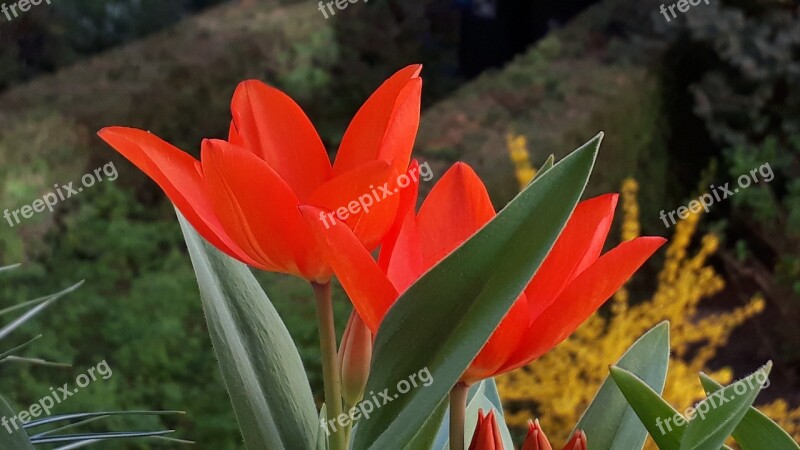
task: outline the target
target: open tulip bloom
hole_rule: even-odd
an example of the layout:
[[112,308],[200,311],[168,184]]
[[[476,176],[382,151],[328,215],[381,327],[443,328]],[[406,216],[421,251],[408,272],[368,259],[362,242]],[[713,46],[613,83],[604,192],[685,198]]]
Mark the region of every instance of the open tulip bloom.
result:
[[[233,95],[229,138],[202,140],[199,160],[146,131],[119,127],[101,129],[98,135],[153,179],[161,187],[191,228],[184,228],[200,286],[213,341],[248,448],[402,448],[413,439],[415,448],[438,448],[433,433],[416,432],[442,422],[444,398],[450,394],[449,442],[452,449],[464,450],[464,412],[470,387],[530,363],[560,343],[594,312],[665,242],[661,237],[640,237],[603,252],[617,202],[617,194],[607,194],[579,202],[596,157],[600,136],[555,165],[543,166],[535,180],[500,213],[496,213],[483,183],[469,166],[458,162],[441,177],[417,211],[418,182],[341,221],[329,214],[378,186],[393,186],[398,176],[419,167],[410,157],[420,116],[421,66],[410,66],[394,74],[373,93],[350,123],[332,165],[315,129],[300,107],[284,93],[253,79],[240,84]],[[255,268],[297,276],[313,284],[317,299],[325,392],[325,411],[318,417],[307,385],[295,372],[303,369],[287,331],[243,266],[199,243],[193,231],[222,253]],[[330,279],[335,274],[355,307],[341,343],[337,345],[330,295]],[[383,404],[371,404],[369,413],[363,404],[408,375],[411,368],[430,370],[431,386],[402,393]],[[496,419],[503,419],[496,405],[481,415],[470,449],[504,449]],[[546,448],[545,435],[533,427],[525,448]],[[568,448],[585,448],[586,435],[580,433],[577,443]],[[334,226],[319,220],[328,214]]]
[[[202,141],[200,161],[146,131],[121,127],[108,127],[99,132],[100,137],[152,178],[199,233],[209,242],[230,256],[259,269],[290,274],[321,284],[329,281],[331,273],[304,224],[297,206],[304,204],[335,210],[385,182],[392,182],[407,169],[419,122],[421,85],[420,66],[409,66],[388,79],[362,106],[347,129],[333,166],[315,128],[300,107],[284,93],[257,80],[244,81],[236,88],[231,105],[232,118],[228,140],[208,139]],[[366,212],[351,215],[346,221],[367,249],[375,249],[395,217],[397,197],[388,197]]]

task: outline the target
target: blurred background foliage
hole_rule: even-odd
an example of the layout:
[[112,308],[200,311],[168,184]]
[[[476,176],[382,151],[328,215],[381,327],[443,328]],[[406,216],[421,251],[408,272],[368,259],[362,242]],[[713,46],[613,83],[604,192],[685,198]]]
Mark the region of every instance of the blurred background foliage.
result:
[[[146,128],[196,155],[201,137],[225,137],[230,96],[239,80],[258,77],[286,91],[305,108],[333,153],[350,118],[367,95],[393,71],[412,62],[425,63],[424,114],[416,151],[440,176],[454,160],[466,160],[485,179],[496,207],[504,205],[551,152],[561,157],[601,129],[607,133],[589,195],[622,189],[623,201],[615,236],[654,234],[672,238],[670,251],[653,261],[602,311],[554,353],[500,382],[515,424],[537,415],[556,439],[568,429],[602,377],[634,337],[664,318],[671,318],[676,339],[668,399],[684,407],[700,392],[694,373],[703,369],[725,382],[768,359],[775,360],[772,385],[759,399],[788,429],[799,420],[800,388],[800,126],[798,122],[800,41],[797,5],[786,0],[731,0],[697,8],[668,24],[651,4],[626,0],[520,2],[498,0],[495,17],[478,16],[464,0],[378,0],[356,4],[326,21],[313,1],[219,1],[77,0],[38,7],[9,23],[0,15],[0,207],[14,209],[112,160],[121,176],[61,203],[54,214],[40,214],[13,228],[0,223],[0,264],[24,263],[0,283],[0,307],[45,294],[86,279],[82,288],[20,333],[19,340],[45,333],[28,355],[72,363],[73,369],[0,364],[0,391],[21,408],[105,358],[115,375],[69,399],[58,412],[107,409],[182,409],[186,416],[141,419],[133,425],[149,426],[157,421],[200,443],[199,448],[234,449],[242,446],[210,346],[195,281],[173,211],[157,187],[93,136],[100,127],[119,124]],[[317,396],[321,391],[313,303],[304,283],[272,274],[257,274],[297,341]],[[769,162],[776,179],[752,187],[667,231],[658,215],[683,205],[713,184],[722,184]],[[337,315],[342,329],[350,308],[337,289]],[[158,448],[156,441],[107,448]]]

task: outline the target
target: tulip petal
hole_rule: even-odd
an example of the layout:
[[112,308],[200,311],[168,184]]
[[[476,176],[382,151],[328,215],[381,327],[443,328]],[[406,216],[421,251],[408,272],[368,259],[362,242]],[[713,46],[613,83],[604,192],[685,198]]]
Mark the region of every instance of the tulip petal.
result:
[[[420,236],[416,221],[415,207],[417,202],[419,182],[418,177],[409,177],[411,184],[400,192],[400,199],[395,220],[393,224],[382,241],[378,261],[379,266],[400,293],[404,292],[424,271]],[[418,173],[419,163],[412,161],[408,173]]]
[[[415,217],[415,209],[418,197],[419,181],[417,177],[410,177],[411,183],[407,188],[401,190],[397,211],[394,222],[381,243],[381,248],[378,260],[379,265],[384,271],[388,266],[389,260],[393,255],[393,251],[402,228],[408,215]],[[419,164],[415,159],[409,166],[408,173],[419,172]]]
[[520,367],[541,356],[561,342],[571,334],[628,280],[632,275],[666,240],[660,237],[652,237],[646,236],[625,242],[600,257],[596,262],[572,281],[555,301],[534,320],[520,346],[502,370],[504,372]]
[[476,232],[486,223],[495,216],[495,211],[485,187],[473,169],[465,163],[460,162],[453,165],[434,186],[422,205],[417,216],[417,221],[422,239],[422,245],[426,267],[430,267],[434,265]]
[[528,297],[531,308],[530,317],[535,318],[552,303],[569,283],[574,278],[597,260],[601,252],[612,223],[618,197],[618,194],[605,194],[579,203],[552,249],[524,292]]
[[334,226],[326,226],[319,217],[326,212],[316,207],[303,205],[298,208],[315,238],[315,242],[332,268],[361,318],[373,334],[377,332],[379,326],[386,313],[398,297],[398,293],[350,228],[338,221]]
[[292,189],[301,201],[307,199],[315,189],[331,177],[331,165],[323,144],[313,125],[297,103],[281,91],[255,79],[241,82],[234,93],[231,105],[233,119],[230,132],[231,143],[249,150],[265,161]]
[[297,208],[299,202],[291,188],[268,164],[254,154],[220,140],[204,140],[201,157],[206,184],[214,208],[224,227],[253,259],[268,262],[278,271],[299,276],[312,281],[327,281],[329,274],[320,255],[313,254],[310,235]]
[[400,174],[407,169],[419,124],[422,80],[419,76],[421,65],[413,65],[400,70],[382,84],[361,107],[351,122],[343,137],[333,168],[334,175],[339,175],[366,162],[378,159],[389,162]]
[[172,202],[203,238],[227,254],[247,264],[263,269],[269,269],[249,257],[227,233],[215,213],[206,192],[198,161],[190,155],[146,131],[123,127],[107,127],[98,132],[99,137],[125,157],[157,183]]
[[372,250],[376,248],[394,221],[400,197],[400,189],[396,186],[397,174],[391,166],[384,161],[371,161],[334,178],[320,186],[309,198],[306,203],[330,211],[351,228],[362,243],[367,249]]

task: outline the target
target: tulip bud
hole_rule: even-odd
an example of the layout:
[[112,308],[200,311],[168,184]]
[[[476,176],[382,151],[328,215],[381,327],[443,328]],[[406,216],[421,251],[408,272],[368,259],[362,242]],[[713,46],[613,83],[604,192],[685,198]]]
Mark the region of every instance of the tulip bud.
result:
[[488,415],[484,416],[483,411],[479,409],[479,415],[476,429],[468,450],[504,450],[501,434],[495,418],[494,411],[490,411]]
[[345,405],[349,407],[355,406],[362,399],[368,378],[372,353],[372,337],[371,333],[356,311],[353,311],[349,319],[338,354],[338,358],[341,371],[342,394]]
[[563,450],[587,450],[588,443],[586,433],[582,430],[577,430],[574,434],[572,438],[566,445]]
[[536,420],[528,422],[528,432],[525,440],[523,444],[522,450],[552,450],[552,448],[537,418]]

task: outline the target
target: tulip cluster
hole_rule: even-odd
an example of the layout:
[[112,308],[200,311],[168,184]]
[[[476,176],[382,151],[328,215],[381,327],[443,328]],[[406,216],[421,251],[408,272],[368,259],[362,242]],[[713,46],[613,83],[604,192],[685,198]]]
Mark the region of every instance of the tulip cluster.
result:
[[[421,66],[407,66],[383,83],[361,107],[346,130],[333,163],[309,118],[289,96],[257,80],[243,81],[234,92],[228,140],[203,139],[199,160],[146,131],[115,126],[101,130],[98,135],[154,180],[203,239],[231,257],[258,269],[294,275],[308,281],[316,291],[328,418],[335,417],[362,398],[370,374],[373,343],[387,314],[415,282],[445,259],[495,217],[496,213],[480,177],[466,163],[456,163],[441,177],[417,210],[418,177],[410,177],[413,185],[399,189],[394,184],[400,175],[419,172],[419,163],[410,159],[420,119]],[[604,303],[665,241],[658,237],[640,237],[602,253],[613,217],[618,195],[608,194],[580,202],[535,274],[453,388],[451,407],[457,414],[466,389],[485,379],[525,366],[559,344]],[[337,345],[330,298],[330,279],[335,274],[355,307],[341,342]],[[482,415],[470,449],[500,449],[494,413]],[[395,194],[342,219],[333,212],[370,191],[376,186],[385,186]],[[537,423],[533,422],[524,449],[551,448]],[[331,436],[330,449],[346,449],[349,429]],[[579,431],[566,449],[586,449],[586,437]],[[335,227],[320,221],[325,216],[340,225]]]
[[[488,414],[484,414],[483,410],[479,410],[477,425],[470,445],[468,450],[504,450],[504,445],[494,412],[490,411]],[[552,450],[552,446],[541,428],[538,419],[533,421],[529,421],[528,427],[528,431],[521,450]],[[583,430],[576,430],[567,444],[564,446],[563,450],[587,450],[587,437]]]

